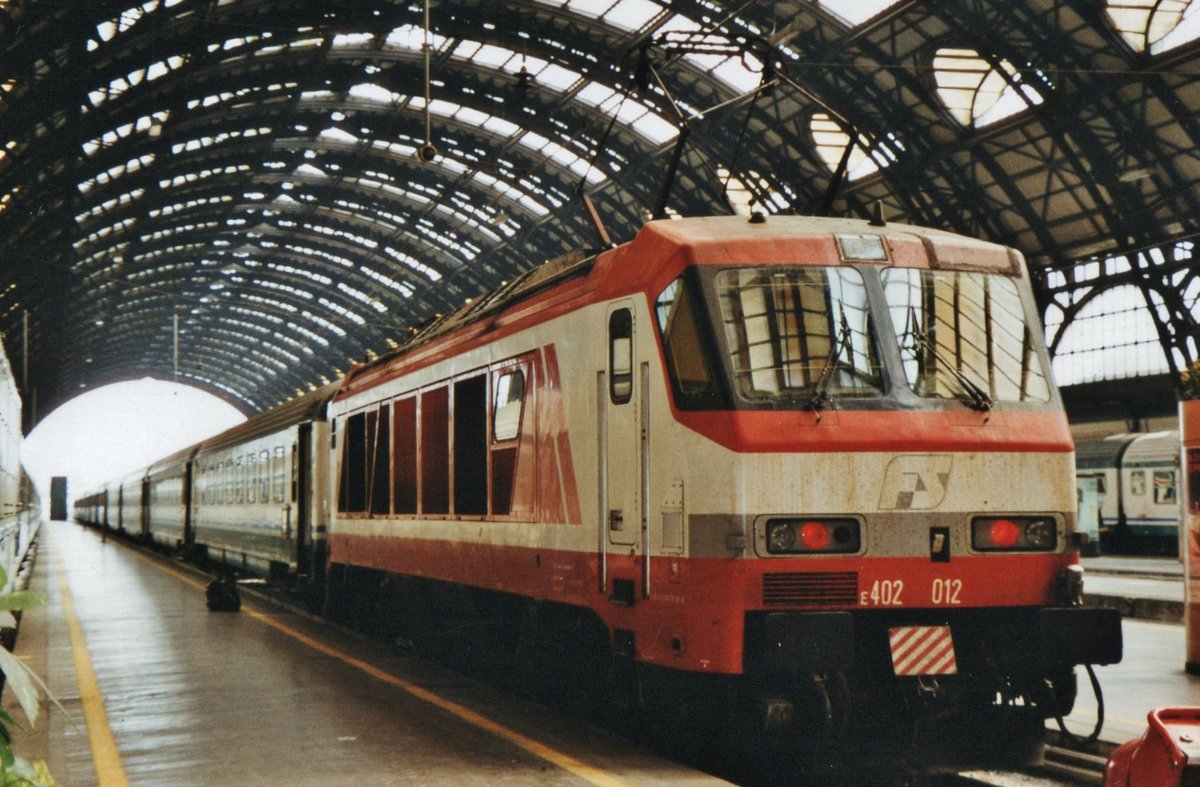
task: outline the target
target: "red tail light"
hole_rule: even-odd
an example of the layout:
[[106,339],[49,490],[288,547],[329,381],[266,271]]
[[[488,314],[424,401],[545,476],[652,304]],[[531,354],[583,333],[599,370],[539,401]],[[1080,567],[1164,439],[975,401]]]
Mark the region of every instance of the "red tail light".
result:
[[825,548],[829,543],[831,539],[830,529],[823,523],[810,521],[800,525],[800,540],[804,547],[811,551],[817,551]]
[[1000,519],[995,521],[990,525],[989,534],[992,544],[997,547],[1003,549],[1007,549],[1013,547],[1017,542],[1020,536],[1021,531],[1018,525],[1009,519]]

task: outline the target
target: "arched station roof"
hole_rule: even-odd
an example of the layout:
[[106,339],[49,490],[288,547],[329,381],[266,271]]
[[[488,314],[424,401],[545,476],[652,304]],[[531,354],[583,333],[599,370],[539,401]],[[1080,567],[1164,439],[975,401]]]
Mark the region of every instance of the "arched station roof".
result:
[[[146,375],[194,384],[254,413],[335,379],[349,364],[394,347],[419,325],[551,257],[601,241],[579,195],[588,194],[613,241],[629,239],[649,215],[728,213],[753,199],[760,210],[866,216],[877,201],[890,219],[944,228],[1015,245],[1031,263],[1053,348],[1062,352],[1072,325],[1108,292],[1131,286],[1154,333],[1147,346],[1168,372],[1197,358],[1197,268],[1191,253],[1200,222],[1200,48],[1192,39],[1193,10],[1185,0],[762,1],[550,0],[391,1],[175,0],[64,3],[47,0],[0,0],[0,331],[19,378],[45,411],[87,388]],[[682,154],[669,191],[662,186],[677,148]]]

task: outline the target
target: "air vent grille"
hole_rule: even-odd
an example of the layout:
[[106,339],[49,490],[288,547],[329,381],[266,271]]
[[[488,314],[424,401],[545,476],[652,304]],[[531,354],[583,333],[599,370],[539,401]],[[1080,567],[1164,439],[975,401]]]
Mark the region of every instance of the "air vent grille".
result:
[[766,574],[763,578],[763,605],[845,606],[858,604],[858,575],[855,571],[834,573],[790,573]]

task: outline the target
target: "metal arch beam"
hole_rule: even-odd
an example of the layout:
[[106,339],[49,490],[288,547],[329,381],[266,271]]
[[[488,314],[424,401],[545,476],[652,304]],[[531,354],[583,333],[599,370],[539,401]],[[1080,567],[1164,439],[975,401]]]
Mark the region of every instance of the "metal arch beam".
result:
[[[136,336],[153,336],[153,342],[136,343],[125,340],[115,341],[115,349],[106,349],[102,360],[94,358],[87,371],[90,377],[134,376],[144,373],[157,374],[168,380],[173,374],[173,354],[169,328],[171,323],[169,314],[156,311],[141,314],[137,319],[124,321],[114,330],[114,334],[125,333]],[[246,392],[259,391],[271,385],[273,380],[293,377],[300,379],[296,374],[295,365],[280,360],[279,348],[270,343],[270,332],[263,331],[263,336],[256,337],[252,350],[247,351],[246,334],[219,326],[204,332],[204,343],[217,343],[216,337],[225,337],[219,340],[228,346],[239,350],[222,370],[235,372],[245,385]],[[111,374],[100,374],[103,369],[114,369]],[[157,331],[149,330],[153,325],[163,329]],[[272,374],[263,370],[276,369]]]
[[[185,286],[193,280],[189,278],[182,278],[177,271],[160,271],[155,269],[141,281],[118,286],[118,292],[104,297],[108,299],[119,296],[119,304],[114,307],[118,310],[127,310],[140,306],[147,308],[158,302],[169,302],[172,311],[195,307],[201,304],[200,296],[193,294],[189,296]],[[327,292],[322,295],[328,298],[343,310],[352,311],[357,302],[344,295]],[[372,338],[381,341],[369,328],[365,330],[352,329],[346,332],[369,347]],[[334,323],[341,319],[338,313],[321,307],[315,301],[305,306],[310,310],[324,316]],[[213,281],[219,281],[231,291],[239,291],[237,282],[230,281],[214,269]],[[100,314],[106,321],[114,319],[114,311]],[[306,281],[304,290],[312,291],[312,282]],[[280,278],[288,278],[287,274],[280,273]],[[211,297],[213,293],[203,293]],[[266,290],[267,295],[274,291]],[[228,307],[233,304],[221,304]]]
[[[1159,77],[1143,83],[1173,121],[1184,133],[1190,145],[1182,146],[1193,151],[1200,142],[1200,120],[1183,106],[1176,92],[1167,87],[1170,63],[1188,59],[1183,53],[1170,58],[1158,58],[1151,62],[1144,58],[1125,57],[1125,63],[1131,68],[1136,68],[1143,74]],[[1080,0],[1067,0],[1067,5],[1086,22],[1093,33],[1108,43],[1103,53],[1111,57],[1118,57],[1120,53],[1128,51],[1128,44],[1103,17],[1098,8]],[[1157,136],[1149,133],[1122,140],[1144,148],[1142,160],[1148,163],[1171,160],[1162,143],[1156,146],[1147,144],[1151,139],[1158,140]],[[1168,169],[1167,174],[1173,185],[1172,193],[1182,198],[1191,197],[1191,186],[1173,169]],[[1123,101],[1112,101],[1105,104],[1126,115],[1132,115],[1131,111]],[[1200,201],[1192,197],[1188,202],[1188,213],[1193,216],[1200,215]],[[1107,93],[1116,94],[1119,89],[1110,89]]]
[[[1123,43],[1114,49],[1083,51],[1061,35],[1051,38],[1056,32],[1016,7],[1005,7],[1003,13],[1016,19],[1016,27],[1027,43],[1024,47],[1011,46],[1001,55],[1014,59],[1027,50],[1056,52],[1058,62],[1067,61],[1056,73],[1060,85],[1048,94],[1048,106],[1035,110],[1036,114],[1053,118],[1082,117],[1072,130],[1063,132],[1078,140],[1085,150],[1086,160],[1081,157],[1075,167],[1081,187],[1090,186],[1098,171],[1103,192],[1093,187],[1092,194],[1095,205],[1106,206],[1110,200],[1116,203],[1115,209],[1105,211],[1107,226],[1123,232],[1124,240],[1109,247],[1116,252],[1149,242],[1150,238],[1131,229],[1162,224],[1149,213],[1156,198],[1147,200],[1130,193],[1130,188],[1107,162],[1114,159],[1111,149],[1116,143],[1142,161],[1168,162],[1169,158],[1163,148],[1149,149],[1155,134],[1134,119],[1126,100],[1111,100],[1121,87],[1107,87],[1115,81],[1106,79],[1102,90],[1095,79],[1084,79],[1078,75],[1088,72],[1099,56],[1112,60],[1128,49]],[[1091,22],[1101,40],[1116,38],[1109,25],[1105,31],[1099,29],[1097,10],[1080,8],[1079,2],[1070,6]],[[987,31],[986,40],[996,42],[996,19],[989,18],[975,27]],[[1196,206],[1191,199],[1172,212],[1176,215],[1194,215]],[[1180,194],[1182,185],[1168,168],[1165,179],[1177,181],[1169,193]],[[1075,96],[1073,103],[1053,103],[1063,93]],[[1112,128],[1107,146],[1100,131],[1102,124]],[[1077,214],[1089,214],[1094,207],[1080,205]],[[1059,265],[1068,262],[1060,251],[1066,251],[1060,239]],[[1090,121],[1086,110],[1094,106]],[[1154,79],[1151,84],[1160,86],[1161,80]],[[1160,189],[1158,203],[1164,198]]]
[[[223,229],[218,237],[230,236],[229,247],[222,249],[209,249],[201,256],[227,260],[226,264],[239,264],[237,253],[247,245],[259,247],[254,257],[265,259],[286,257],[296,261],[306,260],[331,279],[345,279],[355,283],[356,288],[378,293],[385,303],[401,303],[399,294],[383,287],[357,269],[339,267],[320,255],[307,257],[292,247],[308,247],[371,269],[382,268],[404,283],[416,294],[431,294],[444,298],[449,294],[446,290],[436,291],[435,283],[380,253],[344,238],[317,231],[312,227],[321,226],[341,232],[350,229],[366,229],[357,225],[353,217],[339,214],[321,215],[317,221],[310,220],[313,215],[302,205],[277,205],[269,207],[275,218],[292,216],[297,226],[285,228],[259,215],[260,209],[246,212],[248,227],[274,244],[275,248],[263,248],[258,239],[244,239],[238,246],[238,234],[246,232],[246,228]],[[224,215],[219,209],[221,205],[201,204],[191,209],[179,212],[178,219],[204,225]],[[176,256],[189,261],[196,256],[188,250],[178,255],[169,251],[158,254],[142,245],[134,253],[155,254],[157,267],[169,266]],[[190,246],[189,238],[209,237],[210,233],[184,230],[170,237],[169,243]],[[311,289],[313,280],[295,276],[302,289]]]
[[[130,186],[133,184],[125,184],[124,180],[125,181],[129,179],[127,175],[126,178],[122,179],[122,186],[119,191],[124,192],[128,186]],[[118,160],[124,160],[125,156],[123,154],[122,156],[118,156]],[[223,160],[217,160],[218,163],[217,166],[222,166],[224,165],[219,163]],[[101,166],[102,166],[110,162],[101,162]],[[228,148],[228,145],[223,145],[223,148]]]
[[[1112,209],[1103,211],[1109,227],[1120,231],[1113,248],[1114,253],[1126,252],[1132,247],[1142,247],[1162,232],[1148,233],[1148,228],[1156,223],[1147,210],[1147,203],[1131,194],[1131,189],[1107,163],[1111,158],[1097,134],[1096,122],[1081,122],[1069,134],[1084,145],[1090,172],[1112,201]],[[1135,270],[1142,272],[1140,286],[1172,376],[1179,372],[1178,359],[1172,349],[1186,359],[1187,351],[1180,337],[1195,333],[1195,320],[1172,288],[1159,288],[1153,280],[1149,264],[1140,251],[1132,254]],[[1080,69],[1073,68],[1060,73],[1060,80],[1075,83],[1077,93],[1097,107],[1096,115],[1115,127],[1122,120],[1128,133],[1113,133],[1113,139],[1118,140],[1126,152],[1149,165],[1150,161],[1166,161],[1162,148],[1152,151],[1140,141],[1154,137],[1143,125],[1133,129],[1133,120],[1124,102],[1114,102],[1107,99],[1114,91],[1100,89],[1094,80],[1080,80],[1074,76]],[[1069,67],[1091,64],[1082,54],[1074,52],[1068,42],[1056,41],[1055,50],[1070,58]],[[1026,20],[1020,27],[1028,36],[1045,34],[1045,28]],[[1169,317],[1165,319],[1149,296],[1152,291],[1157,293],[1168,309]],[[1108,204],[1097,187],[1094,194],[1098,205],[1106,208]],[[1070,326],[1073,313],[1064,313],[1064,330]],[[1049,115],[1057,120],[1069,113],[1053,112]],[[1194,215],[1197,205],[1184,206],[1184,216],[1189,209]],[[1076,171],[1084,172],[1083,163],[1079,160]],[[1040,49],[1044,50],[1049,42],[1039,41]],[[994,20],[989,20],[988,29],[995,30]],[[1068,115],[1075,118],[1080,113],[1072,112]],[[1008,9],[1009,14],[1019,13],[1014,9]]]
[[[141,92],[150,94],[140,98],[139,104],[130,104],[134,108],[130,113],[133,117],[115,118],[123,121],[135,120],[137,115],[144,116],[145,110],[136,110],[137,106],[146,104],[155,94],[168,92],[175,82],[182,81],[182,77],[174,79],[169,75],[147,85]],[[402,80],[404,85],[419,84],[419,75],[415,68],[415,53],[402,53],[388,58],[389,68],[373,81],[395,81],[388,79],[397,66],[410,66],[413,73]],[[354,74],[358,77],[357,81],[364,81],[361,68],[349,69],[338,69],[338,62],[351,61],[361,57],[355,50],[335,51],[331,51],[324,65],[323,73],[327,79],[332,71],[344,71],[346,75]],[[290,73],[289,61],[285,54],[281,53],[254,62],[255,84],[278,82],[278,78],[271,80],[269,67],[276,61],[281,63],[279,70]],[[234,80],[235,85],[247,79],[239,61],[212,66],[221,69],[210,76],[224,91],[230,91],[231,83],[228,72],[240,76],[242,80]],[[484,70],[475,64],[453,62],[453,70],[458,81],[465,74],[474,73],[482,75]],[[526,128],[541,124],[547,133],[554,131],[555,125],[541,122],[538,117],[544,117],[550,113],[539,112],[533,118],[521,117],[519,125]],[[568,97],[572,94],[566,93],[548,107],[559,111],[566,106],[579,104]],[[187,84],[194,88],[203,75],[188,74]],[[331,84],[330,89],[338,90],[337,84]],[[199,90],[191,95],[203,94],[204,90]],[[97,115],[102,114],[98,111],[90,114]],[[405,91],[411,96],[413,91]],[[524,49],[529,48],[527,41]],[[455,103],[467,103],[460,100]],[[488,90],[489,94],[496,90]]]
[[[852,95],[858,97],[852,105],[840,107],[847,118],[877,144],[894,134],[906,144],[904,163],[895,163],[881,170],[878,177],[906,208],[905,212],[928,224],[969,231],[973,224],[989,225],[988,213],[968,198],[970,192],[963,175],[954,165],[945,138],[947,129],[940,135],[930,133],[930,118],[920,120],[912,103],[899,105],[882,94],[873,82],[834,70],[820,72],[828,81],[820,86],[826,95]],[[820,63],[842,57],[844,53],[860,53],[879,64],[897,64],[901,63],[897,51],[888,52],[861,35],[853,39],[859,48],[851,51],[839,45],[823,50],[806,50],[807,54]],[[932,101],[926,85],[902,68],[891,72],[896,92],[925,98],[925,105]],[[947,195],[918,184],[922,181],[947,183]],[[847,185],[845,191],[851,193],[869,187],[869,182]],[[886,118],[868,110],[874,107],[887,108]]]

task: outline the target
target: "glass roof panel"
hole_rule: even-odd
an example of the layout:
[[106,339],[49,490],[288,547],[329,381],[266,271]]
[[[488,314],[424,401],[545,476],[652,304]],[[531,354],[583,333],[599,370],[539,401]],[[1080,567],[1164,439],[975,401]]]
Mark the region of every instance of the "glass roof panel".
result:
[[[1156,55],[1194,41],[1200,37],[1200,4],[1192,0],[1188,0],[1182,18],[1175,18],[1166,9],[1171,3],[1165,2],[1161,4],[1164,8],[1157,13],[1151,24],[1149,33],[1150,49],[1151,53]],[[1158,20],[1162,17],[1161,24]]]
[[348,92],[351,96],[373,102],[394,105],[404,101],[406,96],[398,94],[372,83],[361,83],[351,87]]
[[[835,171],[850,141],[850,136],[826,113],[815,113],[810,122],[810,129],[817,153],[831,171]],[[856,143],[850,155],[847,167],[847,178],[851,180],[863,177],[878,171],[880,165],[865,152],[861,145]]]
[[[420,52],[424,44],[426,32],[420,27],[415,25],[403,25],[391,31],[384,41],[387,46]],[[431,31],[429,35],[430,44],[436,50],[441,50],[446,44],[448,39]]]
[[651,21],[663,12],[663,7],[657,3],[646,0],[621,0],[604,15],[604,20],[616,27],[629,31],[644,30]]
[[1178,24],[1190,4],[1189,0],[1109,0],[1106,4],[1106,13],[1114,27],[1136,51],[1144,51],[1171,32]]
[[362,46],[371,42],[375,38],[374,34],[368,33],[350,33],[335,35],[332,44],[335,47],[347,47]]
[[829,11],[854,26],[859,25],[877,16],[887,9],[896,4],[899,0],[813,0],[817,5]]
[[1022,74],[1007,61],[1001,61],[998,68],[991,65],[973,50],[946,48],[937,51],[933,61],[939,96],[950,114],[965,126],[984,126],[1025,110],[1031,105],[1041,104],[1043,98],[1032,86],[1023,80]]

